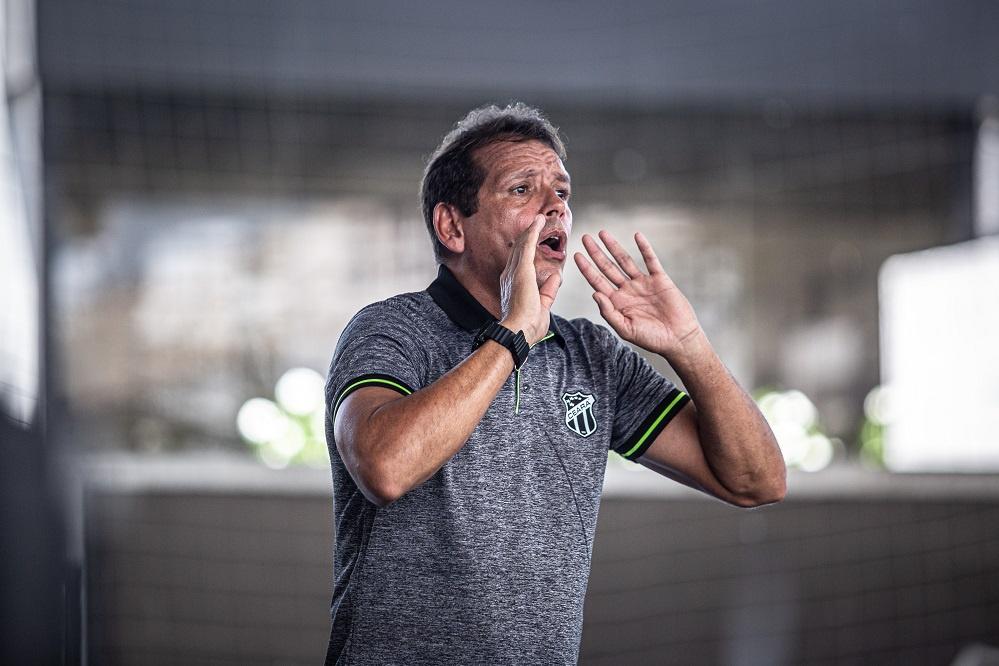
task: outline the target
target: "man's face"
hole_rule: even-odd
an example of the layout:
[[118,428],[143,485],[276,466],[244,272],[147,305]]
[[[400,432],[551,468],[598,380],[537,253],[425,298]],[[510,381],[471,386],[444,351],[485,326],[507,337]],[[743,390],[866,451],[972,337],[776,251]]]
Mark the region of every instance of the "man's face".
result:
[[508,261],[517,237],[525,231],[539,214],[545,216],[546,222],[540,234],[534,262],[539,286],[554,272],[561,273],[566,257],[567,244],[572,225],[572,215],[568,203],[570,192],[569,176],[557,154],[545,144],[536,140],[523,141],[496,141],[476,151],[474,158],[487,174],[479,190],[477,212],[467,219],[464,229],[466,240],[464,252],[465,258],[478,274],[496,283]]

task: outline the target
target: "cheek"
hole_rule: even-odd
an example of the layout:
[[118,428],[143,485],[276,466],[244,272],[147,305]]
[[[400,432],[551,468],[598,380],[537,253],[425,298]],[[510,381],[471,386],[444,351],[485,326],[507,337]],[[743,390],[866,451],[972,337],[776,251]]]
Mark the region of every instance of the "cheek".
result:
[[506,247],[513,247],[521,235],[526,232],[533,222],[534,216],[527,216],[518,212],[511,211],[510,215],[506,218],[504,226],[506,230],[505,234],[507,238],[505,243]]

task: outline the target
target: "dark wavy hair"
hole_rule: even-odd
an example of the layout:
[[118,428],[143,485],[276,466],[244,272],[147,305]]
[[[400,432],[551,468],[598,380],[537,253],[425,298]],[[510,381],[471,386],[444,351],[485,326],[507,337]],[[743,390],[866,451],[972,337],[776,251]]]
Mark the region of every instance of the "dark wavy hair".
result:
[[432,241],[436,262],[441,263],[452,254],[439,240],[433,225],[433,210],[441,202],[455,205],[464,217],[471,216],[478,211],[478,192],[487,175],[484,168],[474,159],[477,149],[498,141],[518,141],[538,140],[548,145],[562,160],[566,160],[565,148],[556,127],[536,108],[517,102],[502,108],[495,105],[483,106],[472,110],[450,130],[428,160],[421,182],[420,192],[423,216]]

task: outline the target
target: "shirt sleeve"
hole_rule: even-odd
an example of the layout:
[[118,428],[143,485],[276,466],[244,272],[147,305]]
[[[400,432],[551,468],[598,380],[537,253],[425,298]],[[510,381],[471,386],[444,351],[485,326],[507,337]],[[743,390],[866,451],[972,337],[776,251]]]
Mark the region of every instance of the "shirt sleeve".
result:
[[614,375],[611,385],[616,387],[616,409],[614,415],[610,448],[628,460],[635,461],[643,455],[667,425],[691,398],[657,370],[641,355],[604,327],[605,332]]
[[404,314],[392,311],[384,301],[367,306],[355,315],[341,334],[331,363],[326,385],[325,398],[331,424],[344,399],[353,392],[366,386],[377,386],[393,390],[407,396],[420,388],[426,365],[422,351],[412,340],[417,337],[407,324]]

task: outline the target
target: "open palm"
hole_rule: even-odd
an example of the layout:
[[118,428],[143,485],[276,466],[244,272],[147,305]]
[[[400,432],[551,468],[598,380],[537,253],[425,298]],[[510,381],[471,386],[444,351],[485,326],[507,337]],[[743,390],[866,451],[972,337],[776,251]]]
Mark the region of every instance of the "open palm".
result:
[[611,260],[591,236],[584,234],[582,238],[583,245],[592,259],[592,263],[581,252],[574,253],[574,259],[577,266],[595,292],[593,296],[599,307],[601,314],[621,338],[655,353],[666,355],[680,348],[684,340],[693,335],[701,328],[691,305],[663,269],[650,243],[640,232],[635,234],[635,240],[648,270],[648,274],[643,273],[617,240],[608,232],[602,230],[598,235],[616,261]]

